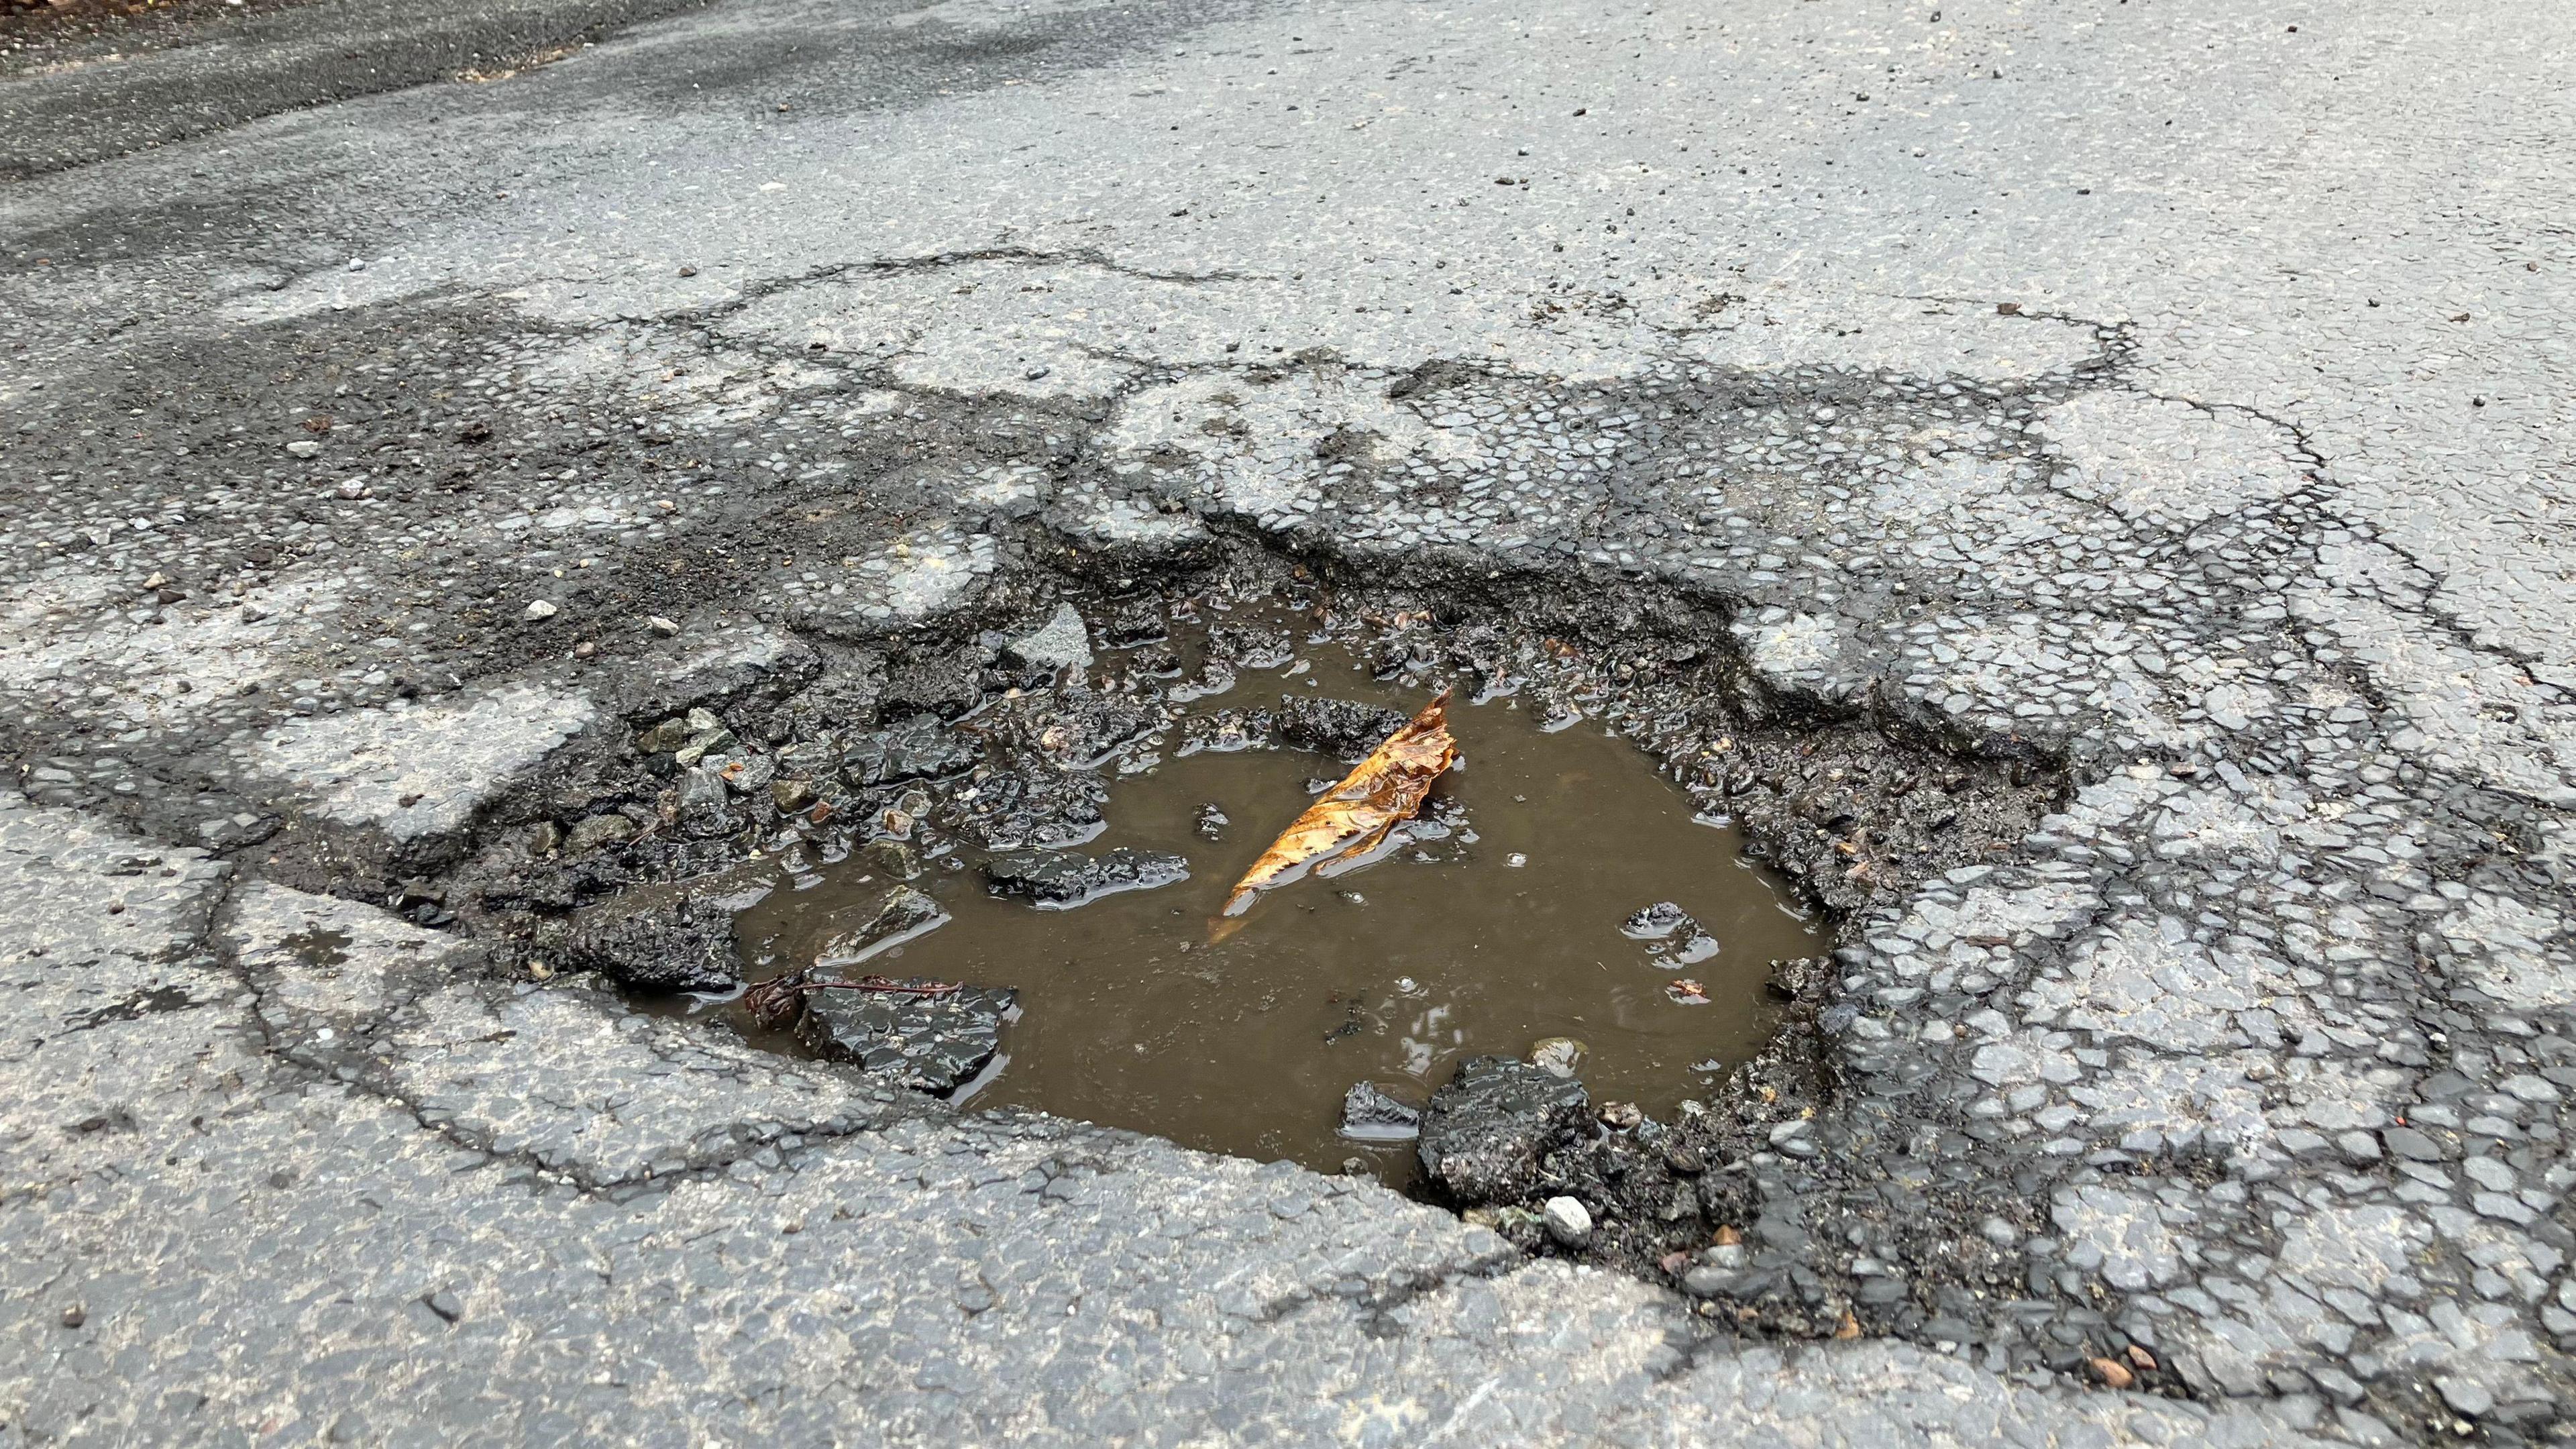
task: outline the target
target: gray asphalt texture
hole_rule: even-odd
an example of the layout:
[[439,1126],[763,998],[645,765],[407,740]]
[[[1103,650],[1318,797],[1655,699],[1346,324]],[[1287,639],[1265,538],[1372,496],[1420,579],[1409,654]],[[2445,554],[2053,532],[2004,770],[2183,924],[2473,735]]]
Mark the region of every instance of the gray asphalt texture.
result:
[[[389,23],[387,6],[321,3],[1,81],[0,411],[0,741],[19,764],[0,842],[0,1443],[1807,1444],[2550,1441],[2571,1408],[2576,776],[2576,233],[2566,8],[2286,4],[1233,5],[728,0],[679,14],[533,2]],[[1757,1171],[1823,1152],[1886,1160],[2017,1266],[2019,1297],[1951,1304],[1887,1339],[1735,1342],[1672,1289],[1547,1259],[1380,1188],[1036,1118],[967,1118],[624,1008],[588,983],[484,971],[478,944],[393,915],[383,882],[481,849],[474,824],[557,751],[615,734],[639,695],[971,610],[1025,565],[1029,522],[1142,565],[1226,530],[1389,567],[1419,555],[1629,579],[1731,601],[1744,659],[1781,699],[1890,702],[2063,754],[2082,788],[2019,846],[1848,922],[1826,1023],[1846,1094],[1934,1103],[1912,1143],[1831,1105]],[[2051,1369],[2035,1340],[2080,1321],[2114,1324],[2187,1398]],[[1908,1259],[1787,1228],[1776,1245],[1840,1280],[1907,1293]]]

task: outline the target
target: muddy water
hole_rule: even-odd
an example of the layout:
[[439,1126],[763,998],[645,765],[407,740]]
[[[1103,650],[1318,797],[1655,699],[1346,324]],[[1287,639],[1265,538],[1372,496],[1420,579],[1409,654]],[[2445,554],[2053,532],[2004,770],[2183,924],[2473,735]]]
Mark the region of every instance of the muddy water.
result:
[[[1284,746],[1168,757],[1113,784],[1106,830],[1085,852],[1128,846],[1186,856],[1187,879],[1055,911],[990,896],[974,868],[934,869],[917,881],[952,914],[946,925],[869,960],[869,971],[1017,988],[1021,1013],[1004,1034],[1002,1059],[969,1087],[974,1106],[1015,1105],[1165,1136],[1195,1147],[1331,1170],[1357,1155],[1398,1184],[1412,1173],[1411,1145],[1345,1141],[1336,1131],[1345,1090],[1363,1079],[1418,1107],[1466,1055],[1524,1055],[1540,1038],[1573,1037],[1588,1047],[1578,1073],[1597,1102],[1630,1101],[1661,1117],[1764,1042],[1773,1024],[1763,985],[1769,961],[1822,949],[1780,884],[1742,859],[1732,830],[1695,820],[1692,801],[1627,744],[1582,721],[1550,732],[1523,701],[1506,698],[1452,707],[1462,761],[1434,790],[1435,816],[1449,823],[1371,865],[1270,892],[1219,942],[1211,929],[1232,883],[1346,763]],[[888,886],[855,858],[769,896],[737,921],[754,978],[812,959],[833,913]],[[1303,670],[1244,670],[1234,688],[1191,707],[1257,709],[1295,691],[1417,709],[1429,692],[1376,684],[1331,648],[1308,648]],[[1715,943],[1632,939],[1622,920],[1661,901],[1678,904]],[[1209,805],[1227,820],[1215,840],[1201,832]]]

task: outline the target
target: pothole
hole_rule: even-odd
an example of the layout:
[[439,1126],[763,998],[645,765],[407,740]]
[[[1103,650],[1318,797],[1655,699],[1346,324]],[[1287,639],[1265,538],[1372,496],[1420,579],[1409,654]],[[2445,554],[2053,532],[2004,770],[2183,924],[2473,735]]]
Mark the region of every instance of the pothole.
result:
[[[1746,662],[1728,602],[1568,567],[1515,572],[1435,558],[1361,565],[1214,540],[1188,561],[1146,565],[1074,551],[1035,529],[964,613],[882,638],[766,635],[698,671],[632,683],[620,728],[556,759],[487,818],[474,858],[403,898],[482,937],[515,940],[536,976],[590,970],[625,985],[631,1000],[795,1056],[823,1055],[964,1109],[1032,1108],[1252,1157],[1366,1171],[1473,1214],[1528,1247],[1549,1241],[1539,1204],[1569,1193],[1594,1207],[1596,1226],[1573,1250],[1627,1268],[1661,1273],[1720,1228],[1761,1218],[1760,1164],[1794,1157],[1833,1172],[1833,1092],[1820,1035],[1869,1028],[1828,969],[1840,923],[1937,875],[1971,881],[2065,798],[2063,770],[2012,736],[1954,736],[1915,711],[1783,691]],[[1358,756],[1444,687],[1462,757],[1403,836],[1361,868],[1272,891],[1225,933],[1217,913],[1243,867]],[[801,971],[800,986],[755,1020],[745,988]],[[819,984],[876,977],[929,996]]]
[[[785,875],[736,922],[749,977],[811,969],[817,981],[884,978],[962,984],[956,1000],[826,988],[805,993],[803,1020],[766,1028],[737,1001],[705,997],[698,1006],[785,1050],[868,1060],[979,1107],[1018,1106],[1164,1136],[1193,1147],[1332,1170],[1359,1163],[1399,1186],[1415,1176],[1412,1116],[1473,1056],[1533,1057],[1584,1082],[1595,1099],[1666,1119],[1760,1049],[1778,1023],[1769,963],[1819,952],[1823,940],[1784,882],[1742,857],[1740,836],[1606,726],[1500,678],[1473,681],[1448,712],[1461,755],[1417,817],[1361,861],[1268,891],[1239,919],[1223,916],[1230,889],[1279,832],[1452,674],[1372,668],[1324,609],[1187,607],[1166,638],[1101,652],[1095,671],[1119,698],[1160,697],[1156,721],[1084,762],[1109,783],[1097,833],[1059,849],[987,849],[938,829],[1011,772],[1007,757],[871,848]],[[1078,729],[1009,700],[960,725],[1001,735]],[[1155,616],[1130,606],[1130,633]],[[990,992],[1012,994],[1005,1019]]]

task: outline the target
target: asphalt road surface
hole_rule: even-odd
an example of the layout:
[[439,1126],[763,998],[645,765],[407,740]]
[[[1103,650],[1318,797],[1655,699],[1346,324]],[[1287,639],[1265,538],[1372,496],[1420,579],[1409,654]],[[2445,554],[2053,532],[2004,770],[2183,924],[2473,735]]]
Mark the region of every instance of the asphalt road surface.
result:
[[[2567,1101],[2576,1069],[2576,10],[2486,3],[1262,3],[730,0],[705,5],[322,3],[196,10],[138,37],[26,33],[0,77],[0,951],[0,1443],[1705,1444],[2553,1442],[2576,1389]],[[491,827],[638,716],[1008,602],[1049,539],[1149,567],[1218,533],[1359,567],[1426,556],[1725,600],[1744,665],[1771,699],[1904,709],[2063,760],[2077,788],[2008,851],[1881,896],[1844,922],[1825,1022],[1845,1097],[1911,1093],[1923,1133],[1866,1135],[1834,1104],[1744,1168],[1773,1182],[1821,1153],[1956,1241],[1878,1243],[1785,1189],[1754,1245],[1777,1274],[1897,1328],[1801,1338],[1717,1311],[1743,1281],[1652,1282],[1540,1255],[1379,1187],[1029,1116],[966,1117],[622,1005],[580,975],[536,979],[402,882],[499,849]],[[1972,1251],[2015,1286],[1961,1288],[1951,1260]]]

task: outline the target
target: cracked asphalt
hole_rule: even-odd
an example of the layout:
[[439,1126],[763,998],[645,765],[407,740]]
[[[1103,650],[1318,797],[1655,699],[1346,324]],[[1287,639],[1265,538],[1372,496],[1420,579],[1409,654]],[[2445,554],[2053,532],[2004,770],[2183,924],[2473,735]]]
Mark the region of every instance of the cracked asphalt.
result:
[[[2170,3],[1645,5],[725,1],[693,9],[523,0],[408,20],[351,0],[190,20],[133,49],[15,50],[0,73],[0,748],[0,1443],[1794,1443],[2561,1442],[2576,1389],[2567,1095],[2576,1089],[2576,387],[2570,12],[2544,7]],[[1711,607],[1765,716],[1899,723],[1966,757],[2062,763],[2070,797],[1992,860],[1873,890],[1847,911],[1814,1026],[1831,1090],[1736,1167],[1760,1187],[1756,1248],[1655,1283],[1545,1256],[1382,1188],[1027,1115],[966,1115],[660,1016],[474,930],[433,882],[614,813],[594,771],[654,720],[771,690],[793,733],[922,639],[1045,619],[1049,568],[1128,582],[1253,545],[1360,578],[1537,579]],[[1778,1283],[1860,1311],[1858,1338],[1784,1334],[1754,1308]]]

